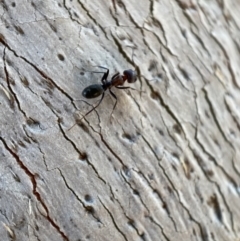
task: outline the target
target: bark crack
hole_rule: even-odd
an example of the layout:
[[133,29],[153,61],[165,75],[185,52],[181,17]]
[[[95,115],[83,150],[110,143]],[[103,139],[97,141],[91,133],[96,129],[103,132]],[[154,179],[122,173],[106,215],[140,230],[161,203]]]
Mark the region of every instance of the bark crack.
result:
[[37,190],[37,182],[35,178],[35,174],[32,173],[20,158],[7,144],[5,140],[0,136],[0,139],[6,149],[11,155],[15,160],[21,169],[24,171],[31,181],[32,185],[32,190],[33,194],[42,206],[44,209],[46,213],[46,215],[42,214],[48,221],[56,230],[61,236],[62,236],[63,240],[69,241],[69,240],[65,233],[62,231],[61,230],[57,223],[52,219],[49,213],[49,210],[47,206],[42,198],[40,194]]
[[[132,169],[137,173],[138,173],[138,175],[142,176],[143,179],[147,182],[149,187],[151,188],[152,192],[157,194],[158,198],[161,200],[162,204],[163,207],[167,214],[169,218],[172,222],[176,232],[178,232],[178,229],[176,223],[171,215],[171,213],[166,202],[162,197],[160,193],[155,189],[152,187],[148,180],[145,176],[141,171],[136,170]],[[152,149],[151,151],[153,151]],[[156,155],[155,156],[156,158]]]
[[126,236],[122,230],[121,232],[121,230],[118,226],[116,220],[115,222],[114,216],[110,211],[104,204],[100,198],[99,196],[98,198],[99,200],[102,205],[109,215],[112,221],[112,222],[114,225],[117,231],[121,234],[125,241],[129,241],[128,240]]
[[85,204],[76,193],[73,188],[71,188],[62,172],[58,167],[57,169],[59,172],[66,186],[73,194],[76,198],[81,204],[81,205],[85,208],[86,212],[90,213],[92,216],[96,221],[101,223],[102,225],[102,223],[99,217],[96,216],[94,211],[93,207]]
[[233,83],[239,90],[240,88],[240,87],[235,75],[234,72],[233,68],[231,64],[231,59],[230,59],[227,51],[223,45],[222,44],[220,40],[215,36],[213,35],[215,34],[211,33],[212,38],[213,38],[222,51],[227,61],[226,60],[226,64],[230,73]]
[[63,0],[63,5],[64,7],[67,11],[70,17],[70,18],[72,21],[77,23],[82,26],[82,24],[77,20],[73,17],[73,15],[70,10],[71,10],[71,8],[69,9],[66,4],[66,0]]
[[[74,142],[75,141],[73,141],[67,136],[62,127],[59,121],[58,122],[59,129],[60,129],[62,134],[67,141],[72,145],[75,150],[79,155],[80,156],[84,156],[84,154],[79,150]],[[97,170],[93,164],[87,159],[89,158],[86,158],[86,160],[88,164],[94,171],[99,179],[105,184],[106,184],[106,182],[99,174]]]
[[[171,185],[171,186],[175,192],[178,198],[180,204],[183,208],[188,214],[191,220],[199,226],[201,233],[203,241],[204,240],[206,240],[205,237],[203,229],[201,223],[199,222],[195,219],[194,219],[189,210],[185,206],[181,200],[180,196],[176,188],[170,178],[167,174],[165,170],[161,164],[160,160],[158,161],[159,165],[168,181]],[[148,148],[152,149],[148,142],[146,140],[146,144],[150,147]],[[156,156],[158,155],[155,155],[157,160],[160,159]],[[153,154],[155,153],[153,150]]]
[[[3,56],[4,70],[6,78],[7,85],[9,90],[11,94],[11,96],[13,96],[17,104],[18,108],[22,113],[26,118],[26,113],[22,110],[19,100],[18,101],[16,93],[13,90],[11,86],[10,79],[7,69],[6,58],[6,47],[4,47]],[[3,41],[0,42],[4,43]],[[13,102],[12,103],[13,105]]]
[[79,4],[86,13],[89,18],[94,22],[94,24],[100,28],[104,34],[106,38],[107,39],[108,39],[107,34],[104,30],[104,26],[103,28],[97,21],[90,13],[90,12],[83,3],[79,0],[78,1]]
[[109,184],[109,188],[113,198],[119,205],[121,208],[123,212],[123,213],[127,219],[128,220],[128,224],[130,224],[139,236],[139,237],[143,238],[141,237],[145,234],[144,233],[140,233],[140,232],[134,224],[136,222],[131,218],[129,217],[120,202],[115,196],[111,186]]
[[210,99],[208,95],[208,93],[206,89],[206,87],[205,87],[202,89],[205,96],[206,102],[208,103],[209,107],[210,110],[215,123],[217,127],[224,139],[229,145],[232,149],[233,150],[234,150],[234,146],[233,145],[227,138],[217,118],[214,108]]
[[133,194],[134,194],[139,197],[139,199],[142,204],[147,211],[149,214],[150,212],[147,206],[142,199],[141,196],[140,192],[135,188],[132,186],[130,182],[128,182],[124,175],[121,173],[121,175],[123,178],[125,182],[130,188],[133,192]]
[[[56,88],[65,96],[70,100],[75,109],[77,109],[73,98],[59,86],[57,85],[53,79],[49,77],[49,76],[36,66],[24,57],[17,54],[18,53],[9,46],[4,38],[0,38],[0,42],[8,49],[18,58],[20,58],[29,65],[35,70],[45,79],[48,81]],[[6,69],[6,76],[8,81],[8,75]],[[26,116],[24,112],[21,109],[19,104],[20,111],[21,110],[24,114]],[[15,99],[16,99],[16,95],[14,94]],[[5,60],[5,57],[4,58]]]

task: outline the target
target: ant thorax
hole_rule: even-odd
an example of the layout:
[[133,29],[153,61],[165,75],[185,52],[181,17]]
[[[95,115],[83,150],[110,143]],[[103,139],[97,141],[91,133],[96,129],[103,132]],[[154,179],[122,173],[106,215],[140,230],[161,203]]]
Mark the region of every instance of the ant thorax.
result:
[[125,80],[121,74],[120,76],[119,72],[117,75],[113,77],[111,81],[113,87],[114,86],[119,86],[120,84],[120,86],[124,84]]

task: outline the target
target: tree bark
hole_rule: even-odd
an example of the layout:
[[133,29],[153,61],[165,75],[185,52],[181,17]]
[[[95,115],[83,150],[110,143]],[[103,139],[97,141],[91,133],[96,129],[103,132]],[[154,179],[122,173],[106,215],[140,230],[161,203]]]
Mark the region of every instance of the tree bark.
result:
[[[240,234],[239,184],[240,180],[240,109],[240,74],[239,70],[240,36],[240,1],[165,1],[31,1],[25,0],[13,2],[4,0],[0,4],[1,21],[0,30],[0,127],[0,240],[57,240],[117,240],[164,240],[168,241],[183,240],[239,240]],[[111,116],[115,100],[107,91],[100,106],[88,115],[84,116],[100,99],[86,100],[81,94],[83,89],[91,84],[101,84],[102,75],[105,70],[95,66],[103,66],[109,69],[108,81],[115,73],[134,68],[138,76],[137,82],[124,85],[137,90],[127,90],[111,89],[117,97],[117,105]]]

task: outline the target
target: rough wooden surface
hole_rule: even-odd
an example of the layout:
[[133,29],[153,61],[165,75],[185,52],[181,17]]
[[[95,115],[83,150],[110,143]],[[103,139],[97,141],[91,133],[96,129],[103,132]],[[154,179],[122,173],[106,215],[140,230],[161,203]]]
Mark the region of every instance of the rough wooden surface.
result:
[[[165,0],[151,1],[27,1],[0,1],[0,114],[0,240],[57,240],[116,240],[165,240],[169,241],[182,240],[229,240],[239,241],[240,231],[239,185],[240,181],[240,71],[240,33],[240,1],[169,1]],[[110,75],[129,68],[136,69],[139,77],[132,87],[145,92],[118,90],[113,91],[118,97],[118,103],[111,120],[110,115],[115,100],[108,94],[98,109],[69,131],[67,130],[98,100],[85,101],[80,92],[90,84],[99,83],[102,75],[86,71],[98,71],[96,64],[110,68]]]

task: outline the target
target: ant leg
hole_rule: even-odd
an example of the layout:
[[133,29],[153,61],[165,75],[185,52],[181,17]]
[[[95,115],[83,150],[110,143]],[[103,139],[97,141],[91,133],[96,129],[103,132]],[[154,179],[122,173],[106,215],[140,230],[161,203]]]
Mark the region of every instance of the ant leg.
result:
[[118,72],[112,76],[111,80],[112,80],[116,77],[119,76],[119,72]]
[[104,91],[100,100],[96,106],[94,107],[84,115],[81,119],[85,117],[98,107],[101,103],[104,97],[105,94]]
[[[104,73],[102,78],[101,81],[104,85],[106,83],[109,72],[109,69],[106,70],[108,71]],[[102,67],[105,69],[107,68]],[[97,66],[100,67],[102,66]]]
[[109,89],[110,93],[116,100],[116,102],[115,103],[112,111],[110,117],[111,118],[114,110],[117,104],[117,98],[115,94],[110,90],[112,89]]
[[103,73],[103,75],[101,81],[104,85],[105,84],[108,76],[109,74],[109,69],[105,67],[99,66],[94,66],[96,67],[103,68],[101,69],[106,69],[107,71],[108,72],[96,71],[90,71],[88,72],[95,73]]
[[108,68],[101,66],[97,66],[97,67],[108,70]]
[[116,88],[121,89],[130,89],[128,88],[133,89],[131,87],[127,86],[115,86]]
[[[80,121],[84,118],[94,110],[100,105],[104,97],[105,94],[104,91],[100,100],[96,106],[94,107],[83,116],[79,121]],[[68,129],[68,131],[72,129],[76,124],[77,124],[79,123],[75,123],[73,126]]]
[[103,74],[107,72],[99,71],[86,71],[84,72],[97,73],[102,73]]
[[116,88],[121,89],[129,89],[137,91],[141,93],[141,92],[145,92],[143,91],[141,91],[131,87],[129,86],[124,87],[126,86],[115,86]]
[[106,69],[108,71],[106,72],[105,72],[101,80],[104,85],[105,81],[103,80],[107,80],[108,75],[109,73],[109,69],[105,67],[98,65],[97,67],[102,69]]

